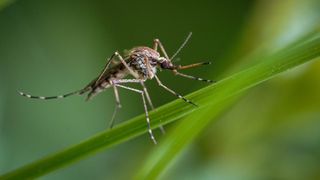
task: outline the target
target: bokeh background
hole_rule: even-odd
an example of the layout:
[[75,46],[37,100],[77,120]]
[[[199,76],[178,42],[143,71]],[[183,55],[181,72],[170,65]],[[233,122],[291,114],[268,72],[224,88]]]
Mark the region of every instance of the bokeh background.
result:
[[[116,50],[121,51],[139,45],[151,46],[154,38],[159,38],[164,44],[169,54],[174,53],[189,32],[193,32],[192,39],[179,55],[176,63],[183,64],[207,60],[213,61],[213,65],[186,71],[187,73],[215,80],[219,80],[253,63],[245,60],[252,56],[274,53],[320,25],[320,0],[261,0],[257,1],[241,0],[233,1],[229,0],[221,1],[204,0],[194,1],[116,1],[90,0],[67,1],[59,0],[51,1],[29,0],[19,1],[1,0],[0,8],[0,174],[9,171],[81,141],[105,129],[111,117],[114,106],[113,91],[106,91],[87,103],[83,97],[71,97],[67,99],[46,102],[27,99],[18,95],[17,89],[38,95],[57,95],[81,88],[98,75],[105,63],[105,58],[110,56]],[[191,145],[184,152],[165,174],[162,179],[320,179],[320,62],[314,62],[302,66],[265,83],[251,90],[213,124]],[[141,164],[153,147],[147,134],[97,154],[40,178],[49,180],[58,179],[129,179]],[[117,124],[143,113],[140,97],[132,92],[120,90],[123,107],[117,117]],[[168,72],[161,72],[160,78],[170,87],[184,95],[205,86],[205,84],[173,76]],[[147,82],[154,105],[159,106],[176,98],[156,86],[156,82]],[[162,134],[156,131],[156,135],[161,143]],[[168,132],[175,124],[166,127]]]

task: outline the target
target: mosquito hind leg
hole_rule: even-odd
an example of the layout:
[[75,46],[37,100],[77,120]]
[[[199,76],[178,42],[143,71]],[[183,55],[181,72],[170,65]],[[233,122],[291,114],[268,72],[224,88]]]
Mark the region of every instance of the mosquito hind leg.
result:
[[79,90],[69,93],[61,95],[53,96],[36,96],[32,95],[19,91],[17,92],[22,96],[24,96],[28,98],[34,99],[47,100],[56,99],[60,99],[75,95],[81,95],[86,92],[88,91],[86,89],[82,89],[80,90]]

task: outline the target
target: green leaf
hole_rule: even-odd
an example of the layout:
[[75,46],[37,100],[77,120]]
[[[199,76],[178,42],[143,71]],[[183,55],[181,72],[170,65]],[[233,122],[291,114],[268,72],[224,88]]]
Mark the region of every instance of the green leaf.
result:
[[[156,150],[154,156],[146,164],[149,168],[142,168],[137,177],[138,179],[145,178],[154,178],[158,176],[177,153],[181,151],[207,124],[229,106],[236,97],[246,90],[280,73],[316,58],[320,56],[320,41],[319,32],[310,37],[279,52],[270,57],[261,58],[261,62],[214,84],[186,96],[198,104],[198,108],[191,106],[180,100],[176,100],[163,106],[150,113],[152,129],[176,120],[189,114],[195,115],[184,121],[178,126],[179,132],[186,132],[182,134],[174,133],[169,135],[163,146],[155,146]],[[34,162],[26,165],[1,176],[0,179],[18,179],[35,178],[67,165],[75,161],[85,157],[105,148],[127,141],[143,134],[146,136],[147,126],[144,115],[141,115],[118,126],[111,130],[107,130],[88,139],[78,144]],[[212,111],[213,115],[209,117],[206,116],[202,117],[203,111]],[[173,146],[175,141],[178,146]],[[188,123],[193,123],[191,127]]]

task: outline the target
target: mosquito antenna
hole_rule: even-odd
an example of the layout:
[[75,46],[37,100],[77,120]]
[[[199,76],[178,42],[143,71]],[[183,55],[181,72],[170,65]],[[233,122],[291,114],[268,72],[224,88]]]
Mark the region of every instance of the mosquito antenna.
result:
[[178,57],[174,59],[173,58],[172,62],[177,62],[181,61],[181,58]]
[[190,32],[184,41],[179,48],[170,59],[173,60],[178,53],[182,50],[187,43],[191,37],[192,36],[192,32]]

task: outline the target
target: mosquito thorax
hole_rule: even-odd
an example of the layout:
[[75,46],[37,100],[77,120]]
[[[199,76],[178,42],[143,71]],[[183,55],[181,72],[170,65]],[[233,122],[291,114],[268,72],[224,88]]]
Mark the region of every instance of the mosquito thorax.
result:
[[131,58],[139,57],[143,57],[141,56],[148,58],[149,61],[153,61],[157,60],[160,56],[160,54],[156,51],[155,50],[148,47],[147,47],[141,46],[143,47],[136,47],[131,50],[129,54],[130,57],[131,55]]
[[132,67],[135,72],[143,79],[152,79],[156,73],[156,68],[158,64],[158,60],[160,56],[160,54],[156,51],[148,47],[136,47],[131,50],[129,54],[129,60],[130,58],[129,66]]

